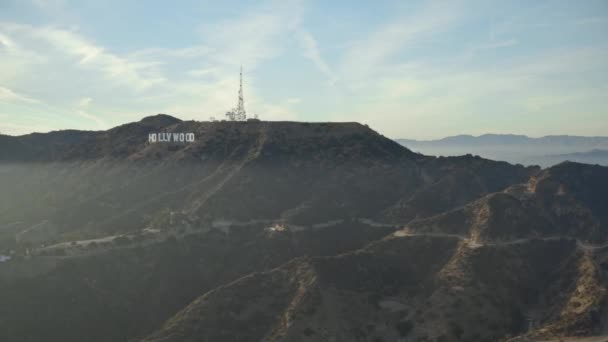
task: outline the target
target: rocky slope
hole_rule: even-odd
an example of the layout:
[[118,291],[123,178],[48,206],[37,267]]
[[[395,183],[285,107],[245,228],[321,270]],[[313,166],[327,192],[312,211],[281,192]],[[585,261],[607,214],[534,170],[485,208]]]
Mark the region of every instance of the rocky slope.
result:
[[585,243],[594,244],[608,243],[608,201],[604,198],[608,192],[608,168],[567,162],[543,171],[529,180],[526,184],[512,186],[503,191],[487,195],[463,207],[431,218],[418,220],[410,223],[407,228],[410,232],[425,233],[445,233],[467,236],[480,243],[514,240],[525,238],[544,238],[565,236],[576,238]]
[[601,280],[598,261],[577,246],[574,240],[532,241],[514,245],[470,247],[455,237],[391,236],[360,250],[337,256],[294,260],[272,271],[255,273],[205,293],[165,323],[161,329],[142,341],[151,342],[196,341],[497,341],[520,335],[543,337],[598,333],[602,322],[600,314],[605,306],[606,296],[605,282]]
[[[608,327],[607,298],[608,243],[606,239],[605,202],[607,168],[571,163],[565,163],[539,173],[526,183],[483,197],[462,208],[422,220],[415,220],[402,229],[361,249],[339,255],[294,260],[272,271],[253,274],[204,294],[165,323],[159,330],[142,341],[153,342],[225,340],[238,341],[497,341],[512,339],[522,341],[558,339],[562,336],[589,336],[603,334]],[[264,313],[256,326],[240,325],[241,320],[253,320],[257,309]]]

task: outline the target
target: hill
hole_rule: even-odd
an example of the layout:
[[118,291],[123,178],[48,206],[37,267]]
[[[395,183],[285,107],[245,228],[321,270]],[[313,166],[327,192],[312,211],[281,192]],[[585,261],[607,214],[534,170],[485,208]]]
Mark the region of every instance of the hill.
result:
[[461,208],[429,218],[413,221],[406,227],[411,232],[442,233],[472,236],[476,242],[485,243],[531,238],[572,237],[586,243],[603,244],[608,242],[608,203],[605,198],[608,188],[608,168],[567,162],[545,170],[533,177],[525,184],[510,187],[501,192],[489,194]]
[[[0,139],[0,254],[12,254],[12,260],[0,263],[0,292],[5,300],[0,308],[0,340],[13,341],[209,341],[305,341],[344,340],[497,341],[513,336],[547,338],[562,335],[589,336],[608,326],[602,315],[605,309],[606,168],[568,162],[548,169],[518,166],[467,155],[458,157],[428,157],[411,151],[359,123],[239,122],[194,122],[158,115],[107,130],[94,132],[64,131]],[[148,142],[148,133],[195,133],[195,142]]]
[[[332,338],[341,341],[394,341],[398,340],[433,341],[499,341],[520,335],[519,340],[546,340],[561,336],[592,335],[601,333],[608,323],[603,316],[607,298],[605,269],[608,264],[604,202],[596,206],[596,195],[605,194],[606,168],[567,163],[545,171],[523,185],[510,188],[503,193],[491,194],[461,209],[410,224],[403,229],[360,249],[334,256],[295,259],[276,269],[252,274],[203,294],[170,319],[157,331],[141,341],[155,342],[224,340],[237,341],[324,341]],[[521,188],[530,188],[525,200],[542,206],[528,211],[517,209]],[[568,227],[569,215],[578,215],[584,212],[591,216],[578,222],[578,228]],[[556,220],[552,215],[565,215],[564,221]],[[567,212],[570,206],[581,212]],[[479,212],[481,205],[487,206],[484,213]],[[543,226],[543,220],[555,220]],[[569,197],[561,203],[560,196]]]
[[[11,137],[0,146],[1,187],[6,190],[0,197],[0,227],[19,222],[9,229],[22,240],[36,244],[97,237],[139,231],[157,222],[170,221],[169,216],[177,214],[196,225],[220,225],[227,222],[244,223],[251,221],[281,222],[299,226],[307,226],[351,218],[377,219],[403,223],[417,215],[413,212],[420,208],[426,216],[461,205],[483,194],[499,190],[510,184],[523,181],[539,170],[466,157],[434,158],[416,154],[362,125],[355,123],[237,122],[203,122],[183,121],[162,115],[99,132],[66,131]],[[433,195],[439,181],[456,185],[476,183],[464,192],[431,206],[420,200],[427,188]],[[192,143],[148,143],[148,133],[160,131],[173,132],[193,132],[197,139]],[[405,215],[386,215],[397,205],[413,208]],[[451,191],[449,186],[440,191]]]
[[166,322],[157,332],[142,340],[147,342],[200,341],[322,341],[334,339],[340,341],[396,341],[402,339],[420,341],[496,341],[523,334],[545,338],[553,336],[594,334],[599,332],[600,312],[606,299],[605,283],[598,278],[598,263],[606,263],[588,256],[571,240],[543,241],[539,240],[509,245],[470,246],[454,237],[393,235],[360,250],[336,256],[294,260],[274,270],[252,274],[208,292],[198,298]]

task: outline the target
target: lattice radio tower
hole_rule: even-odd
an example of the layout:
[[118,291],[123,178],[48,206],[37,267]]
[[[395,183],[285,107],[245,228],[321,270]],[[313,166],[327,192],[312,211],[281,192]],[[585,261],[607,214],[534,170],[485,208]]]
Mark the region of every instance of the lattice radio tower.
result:
[[242,65],[240,71],[240,83],[238,95],[238,102],[237,107],[226,113],[227,120],[232,121],[246,121],[247,119],[246,111],[244,105],[243,86],[243,82]]

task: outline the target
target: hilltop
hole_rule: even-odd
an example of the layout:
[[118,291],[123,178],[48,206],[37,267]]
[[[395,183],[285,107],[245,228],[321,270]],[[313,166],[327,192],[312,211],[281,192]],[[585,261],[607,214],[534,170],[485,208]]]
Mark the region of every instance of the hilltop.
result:
[[[159,115],[99,132],[63,131],[9,138],[9,143],[0,144],[0,167],[4,169],[0,185],[12,196],[0,198],[2,216],[0,223],[20,222],[20,239],[37,243],[52,235],[57,240],[76,236],[90,238],[144,229],[156,222],[167,220],[170,212],[177,213],[196,223],[266,221],[305,226],[352,218],[376,219],[393,223],[404,223],[416,216],[433,214],[465,203],[483,194],[499,190],[510,184],[523,181],[539,170],[468,157],[436,158],[416,154],[363,125],[356,123],[238,122],[205,122],[183,121],[164,115]],[[192,143],[148,143],[148,133],[161,132],[193,132],[197,139]],[[423,198],[453,191],[457,193],[431,204]],[[410,207],[409,213],[395,214],[395,208]],[[22,147],[13,151],[15,144]],[[442,183],[451,185],[438,187]]]
[[[160,160],[197,162],[203,159],[225,160],[227,158],[243,157],[242,153],[257,153],[262,157],[289,153],[294,157],[304,157],[312,151],[329,152],[328,156],[339,157],[338,152],[345,157],[352,157],[359,152],[365,156],[384,157],[406,157],[413,158],[417,155],[412,153],[368,128],[358,123],[322,123],[250,121],[244,122],[219,121],[209,122],[184,121],[165,114],[146,117],[139,121],[118,126],[106,131],[81,131],[69,130],[46,133],[36,133],[20,136],[3,136],[0,142],[0,161],[58,162],[109,159],[116,161],[156,161]],[[195,133],[196,139],[195,143],[148,143],[148,134],[157,132],[176,133]],[[352,147],[348,150],[339,150],[347,145]]]

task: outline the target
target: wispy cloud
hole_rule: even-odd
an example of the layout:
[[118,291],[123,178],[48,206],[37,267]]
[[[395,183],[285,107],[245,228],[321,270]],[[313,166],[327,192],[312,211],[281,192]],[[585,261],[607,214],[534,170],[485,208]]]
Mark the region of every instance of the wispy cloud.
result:
[[107,128],[107,126],[105,122],[101,119],[98,117],[83,110],[77,110],[76,113],[84,118],[94,121],[98,127],[99,128]]
[[129,57],[134,59],[157,58],[182,58],[186,59],[203,58],[208,56],[214,51],[210,47],[202,45],[194,45],[188,47],[168,49],[170,48],[148,48],[136,51],[130,54]]
[[[524,129],[528,134],[537,135],[560,132],[564,118],[575,112],[582,112],[603,105],[595,84],[580,77],[601,69],[608,52],[600,50],[577,51],[562,49],[508,61],[501,66],[482,69],[458,69],[428,63],[396,73],[393,77],[378,80],[377,87],[367,90],[371,93],[368,98],[375,101],[360,106],[352,113],[359,121],[374,122],[374,126],[393,137],[405,136],[427,138],[438,136],[423,136],[419,132],[434,132],[441,128],[445,135],[465,133],[478,134],[488,133],[488,125],[500,124],[500,128],[494,128],[493,132],[512,133]],[[532,117],[539,117],[543,110],[551,110],[553,116],[544,120],[543,126],[522,124]],[[468,122],[464,133],[460,122]]]
[[76,114],[91,121],[95,122],[98,128],[107,128],[107,125],[105,121],[96,115],[90,114],[90,108],[93,101],[90,97],[85,97],[78,100],[76,104]]
[[[29,51],[25,53],[23,46],[20,51],[25,59],[33,55],[45,55],[50,62],[57,63],[70,57],[75,57],[78,65],[83,68],[98,72],[110,81],[139,90],[143,90],[157,84],[161,83],[166,80],[157,74],[150,63],[145,63],[135,60],[130,60],[107,51],[103,48],[91,42],[76,32],[50,27],[36,27],[28,25],[9,23],[0,23],[0,30],[5,32],[3,42],[10,41],[5,36],[10,35],[24,42],[32,42],[28,45]],[[8,45],[13,52],[17,51],[14,46]]]
[[[37,26],[8,22],[0,22],[0,81],[9,84],[16,80],[21,84],[27,84],[66,112],[93,122],[99,128],[128,120],[121,114],[132,107],[132,119],[145,113],[167,112],[192,118],[205,119],[211,116],[220,116],[235,104],[238,81],[238,65],[244,63],[246,76],[250,73],[263,61],[273,58],[284,51],[286,42],[296,29],[300,17],[299,2],[292,2],[295,8],[286,3],[275,2],[238,17],[202,26],[201,31],[203,35],[201,41],[179,48],[149,48],[123,53],[116,53],[86,37],[77,30],[46,26]],[[249,110],[261,112],[265,107],[274,106],[274,112],[285,104],[267,104],[250,85],[256,80],[252,77],[247,77],[245,85]],[[30,98],[5,88],[1,90],[0,101],[35,101]],[[89,93],[102,100],[93,103],[85,93]],[[73,97],[82,96],[75,105]],[[44,75],[43,79],[32,75]]]
[[240,16],[210,24],[201,25],[200,32],[204,39],[204,44],[215,52],[211,57],[215,63],[234,67],[244,63],[250,69],[255,68],[262,61],[275,57],[285,50],[287,40],[299,26],[303,10],[301,1],[287,1],[283,2],[273,2],[260,8],[254,12],[246,13]]
[[298,35],[302,46],[304,51],[304,56],[308,58],[325,76],[330,84],[330,85],[334,85],[337,81],[337,77],[326,62],[322,57],[317,42],[313,36],[307,31],[301,30]]
[[22,102],[29,103],[33,104],[40,103],[40,101],[31,97],[21,94],[17,93],[10,89],[3,87],[0,86],[0,103],[3,102]]
[[378,72],[385,70],[390,58],[428,37],[434,34],[446,31],[459,17],[461,10],[458,6],[446,4],[431,3],[418,12],[391,22],[374,31],[362,39],[352,42],[350,47],[347,51],[342,64],[342,76],[348,74],[352,82],[356,82],[360,78],[365,79],[378,76]]

